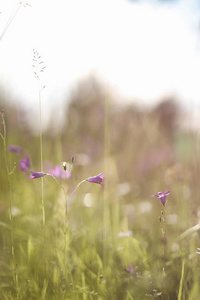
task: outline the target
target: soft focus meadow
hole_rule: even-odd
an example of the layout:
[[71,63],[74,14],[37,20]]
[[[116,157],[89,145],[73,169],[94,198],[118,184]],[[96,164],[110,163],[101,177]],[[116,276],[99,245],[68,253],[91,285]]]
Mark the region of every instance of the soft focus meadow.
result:
[[[199,223],[200,213],[199,190],[200,167],[199,154],[199,134],[188,127],[181,111],[174,99],[163,99],[162,103],[150,110],[140,110],[133,105],[124,106],[115,103],[112,94],[105,90],[93,77],[82,82],[73,90],[69,104],[63,113],[65,121],[60,130],[56,130],[58,119],[56,112],[52,113],[51,121],[45,131],[33,131],[30,124],[26,123],[25,113],[21,107],[10,105],[1,96],[0,158],[0,299],[8,300],[13,299],[81,299],[86,300],[121,299],[200,299],[200,246]],[[42,110],[40,120],[32,119],[30,123],[42,125]]]

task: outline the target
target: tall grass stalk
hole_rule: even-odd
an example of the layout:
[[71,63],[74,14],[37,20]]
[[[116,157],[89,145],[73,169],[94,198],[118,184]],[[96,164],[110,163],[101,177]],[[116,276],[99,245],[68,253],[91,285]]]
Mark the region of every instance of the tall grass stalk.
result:
[[[39,110],[40,128],[40,156],[41,172],[43,172],[43,142],[42,125],[42,112],[41,95],[40,80],[38,77],[38,85],[39,95],[38,93],[39,101]],[[44,183],[43,178],[42,176],[41,185],[41,195],[42,199],[43,217],[43,226],[45,226],[46,221],[45,214],[45,210],[44,193]]]
[[55,176],[51,174],[51,176],[56,182],[63,191],[64,196],[64,200],[65,202],[63,203],[66,203],[65,206],[65,210],[64,225],[64,231],[63,229],[64,235],[64,239],[65,243],[64,246],[65,244],[64,248],[65,256],[66,258],[67,247],[67,194],[66,190],[58,181]]
[[[110,122],[109,118],[110,114],[110,101],[109,96],[107,91],[106,89],[105,97],[104,110],[105,108],[104,123],[104,172],[107,176],[108,174],[109,165],[110,151]],[[103,208],[103,256],[103,260],[104,268],[108,265],[108,261],[107,246],[108,242],[107,241],[107,234],[109,223],[109,213],[108,196],[109,190],[108,192],[109,187],[108,176],[107,177],[107,181],[106,179],[104,187]]]
[[[34,64],[33,66],[35,70],[34,73],[38,83],[38,89],[39,109],[39,118],[40,130],[39,128],[40,136],[40,164],[41,172],[43,172],[43,141],[42,122],[42,107],[41,90],[40,77],[40,73],[44,71],[45,67],[43,65],[43,61],[40,60],[41,57],[37,51],[33,50],[33,60]],[[41,181],[41,198],[42,210],[43,230],[43,239],[44,259],[44,272],[46,276],[46,229],[46,227],[45,229],[46,223],[45,202],[44,195],[44,180],[42,176]]]
[[[163,236],[163,276],[165,279],[165,269],[166,253],[166,212],[165,205],[163,211],[161,211],[162,216],[163,226],[161,229]],[[162,297],[164,297],[163,293],[161,294],[162,300],[165,299]],[[164,285],[164,281],[163,279],[163,283]]]
[[9,216],[11,232],[11,249],[12,261],[13,275],[13,279],[15,284],[17,299],[18,299],[19,288],[18,279],[18,271],[16,261],[15,251],[14,234],[14,229],[12,212],[13,200],[13,196],[11,181],[10,176],[14,171],[16,166],[10,171],[9,169],[7,155],[7,136],[5,120],[3,111],[2,113],[1,111],[0,113],[2,121],[3,129],[3,133],[4,134],[0,133],[0,137],[2,138],[3,144],[4,154],[4,158],[6,170],[7,179],[8,183],[9,191]]
[[[68,210],[67,195],[66,189],[63,187],[61,185],[61,188],[63,188],[64,196],[65,200],[64,198],[65,208],[64,223],[64,231],[65,247],[65,257],[67,257],[66,253],[67,255],[67,218]],[[65,181],[67,178],[67,174],[65,169]],[[66,262],[65,265],[66,267]]]
[[130,300],[128,299],[133,300],[134,300],[128,290],[127,291],[127,300]]
[[181,276],[179,288],[178,299],[179,300],[183,299],[182,296],[183,281],[184,276],[184,272],[185,260],[183,259],[182,263],[182,267]]
[[165,269],[166,255],[166,210],[164,205],[163,216],[163,225],[164,223],[163,232],[163,273],[165,273]]
[[[46,217],[45,208],[44,189],[44,179],[42,176],[41,181],[41,195],[42,211],[43,229],[43,240],[44,258],[44,268],[45,278],[46,276],[46,227],[45,229],[46,223]],[[38,87],[39,95],[38,93],[39,101],[39,109],[40,127],[40,156],[41,172],[43,172],[43,143],[42,124],[42,111],[41,96],[40,79],[38,76]]]

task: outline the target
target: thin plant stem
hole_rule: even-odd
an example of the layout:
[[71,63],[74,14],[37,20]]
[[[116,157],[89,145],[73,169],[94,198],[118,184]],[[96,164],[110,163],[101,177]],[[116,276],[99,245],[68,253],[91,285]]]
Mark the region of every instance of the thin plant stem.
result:
[[[66,197],[66,192],[64,188],[58,181],[54,175],[46,173],[48,174],[45,175],[48,175],[52,177],[63,190]],[[85,179],[80,182],[78,184],[74,190],[72,191],[70,195],[73,195],[77,190],[80,186],[82,184],[88,180],[86,179]]]
[[[66,253],[67,247],[66,240],[67,224],[67,194],[65,189],[58,181],[54,175],[50,174],[47,175],[50,175],[52,177],[63,191],[64,194],[64,198],[66,202],[66,207],[64,221],[64,233],[65,247],[64,246],[65,250],[65,255]],[[65,256],[66,258],[66,255]]]
[[[67,220],[68,208],[67,197],[67,193],[65,189],[63,188],[65,199],[66,202],[65,207],[65,212],[64,225],[64,229],[65,245],[65,256],[66,258],[67,246]],[[67,170],[65,170],[65,180],[67,180]]]
[[81,181],[76,187],[71,194],[71,195],[75,193],[82,183],[86,182],[88,180],[86,179],[85,179]]
[[0,41],[2,40],[6,32],[16,16],[19,11],[19,10],[22,6],[26,7],[27,6],[31,6],[30,4],[26,2],[25,4],[24,1],[20,1],[16,6],[12,12],[2,32],[0,36]]
[[[163,236],[163,276],[165,279],[165,269],[166,253],[166,210],[164,205],[164,210],[160,213],[162,213],[163,226],[162,230]],[[164,296],[162,292],[162,300],[164,299]],[[165,281],[163,279],[162,284],[163,286]]]
[[[68,211],[68,207],[67,198],[66,190],[64,188],[65,195],[65,199],[66,203],[65,207],[66,205],[65,211],[66,209],[65,214],[65,225],[66,223],[67,215]],[[67,170],[65,170],[65,181],[67,178]]]
[[4,28],[0,37],[0,40],[2,40],[2,39],[10,25],[14,19],[20,8],[21,8],[23,4],[21,1],[15,8],[11,14],[11,15],[6,24]]
[[40,80],[38,77],[38,86],[39,94],[38,92],[39,102],[39,108],[40,124],[40,151],[41,167],[41,172],[43,172],[43,143],[42,128],[42,115],[41,100],[41,95],[40,84]]
[[3,141],[4,154],[4,158],[6,170],[7,177],[9,189],[9,218],[11,226],[11,251],[12,257],[13,275],[13,279],[15,283],[16,288],[17,300],[18,298],[19,287],[18,280],[18,272],[16,262],[15,252],[14,235],[14,229],[12,213],[12,205],[13,201],[12,194],[12,187],[11,183],[10,176],[13,172],[15,168],[15,166],[11,172],[9,170],[7,156],[7,143],[6,145],[7,137],[6,126],[3,112],[0,112],[1,117],[3,126],[3,134],[0,134],[1,137]]
[[[40,73],[44,71],[45,67],[44,65],[43,67],[43,61],[40,60],[41,57],[37,51],[33,50],[33,60],[34,64],[33,66],[35,70],[34,72],[35,76],[35,78],[37,78],[38,84],[38,88],[39,108],[39,114],[40,134],[40,156],[41,172],[43,172],[43,143],[42,124],[42,103],[41,96],[40,77]],[[45,231],[46,219],[45,208],[44,189],[44,182],[42,177],[41,184],[41,195],[42,211],[43,221],[44,241],[44,255],[46,258],[45,251]]]
[[[49,175],[53,178],[63,191],[65,200],[66,202],[66,208],[64,222],[64,240],[65,242],[64,247],[65,257],[68,257],[66,256],[67,248],[67,209],[68,211],[67,205],[68,207],[67,199],[67,195],[66,190],[58,181],[55,176],[51,174],[46,174]],[[71,195],[76,192],[78,188],[79,188],[81,184],[87,181],[87,179],[85,179],[81,181],[76,187],[71,194]],[[65,180],[67,177],[67,173],[66,171]],[[66,267],[66,262],[65,265]]]
[[163,218],[164,227],[163,232],[163,268],[165,271],[165,267],[166,253],[166,210],[164,205]]
[[164,244],[164,248],[163,259],[164,269],[165,267],[165,254],[166,240],[166,233],[164,232],[163,240]]
[[[42,211],[43,229],[43,241],[44,259],[44,271],[46,277],[46,227],[46,217],[45,208],[44,189],[44,180],[42,176],[41,181],[41,195]],[[43,143],[42,124],[42,107],[40,83],[40,79],[38,75],[37,80],[38,78],[38,89],[39,107],[39,111],[40,129],[40,158],[41,172],[43,172]]]
[[[109,97],[107,92],[106,90],[105,97],[105,101],[104,105],[105,109],[104,126],[104,169],[106,174],[108,174],[108,169],[110,150],[110,123],[109,118],[110,108],[110,104]],[[103,260],[104,266],[105,268],[108,264],[108,256],[106,248],[107,242],[107,236],[109,220],[109,216],[108,197],[108,181],[106,181],[104,189],[104,195],[103,200],[104,198],[103,205],[103,233],[104,231],[103,240]]]
[[[43,142],[42,125],[42,113],[41,102],[41,98],[40,81],[38,77],[38,83],[39,95],[38,93],[39,99],[39,110],[40,126],[40,154],[41,168],[41,172],[43,172]],[[43,179],[42,177],[41,184],[42,201],[43,215],[43,226],[45,226],[46,221],[45,214],[45,210],[44,193],[44,184]]]

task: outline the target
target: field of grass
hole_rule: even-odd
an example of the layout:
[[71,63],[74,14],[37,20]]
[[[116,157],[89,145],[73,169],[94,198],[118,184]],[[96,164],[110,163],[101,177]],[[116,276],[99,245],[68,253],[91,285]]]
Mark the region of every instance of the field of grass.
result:
[[[199,194],[200,164],[200,142],[199,133],[191,130],[186,118],[187,129],[180,121],[181,112],[173,99],[167,99],[151,110],[140,110],[133,105],[123,106],[115,103],[113,96],[93,78],[82,82],[71,93],[71,98],[64,112],[59,107],[53,111],[49,126],[43,131],[42,90],[40,83],[40,77],[45,68],[38,52],[34,50],[33,57],[34,76],[38,82],[38,108],[40,115],[37,120],[34,115],[27,115],[23,108],[12,104],[9,98],[0,93],[0,300],[146,300],[150,299],[171,300],[200,300],[200,198]],[[0,37],[1,41],[21,6],[31,6],[21,1],[9,19]],[[65,116],[63,125],[60,119],[61,114]]]
[[[199,137],[197,133],[183,130],[177,124],[179,111],[171,100],[150,111],[139,111],[133,106],[123,108],[115,106],[110,100],[110,96],[106,94],[92,82],[89,86],[84,84],[72,95],[72,99],[66,111],[66,121],[61,131],[53,135],[51,126],[56,126],[56,116],[52,116],[53,122],[45,132],[35,135],[20,118],[20,110],[6,105],[1,105],[0,179],[0,300],[19,299],[45,299],[49,300],[80,299],[86,300],[123,299],[179,299],[195,300],[200,299],[200,257],[198,253],[200,245],[199,224],[200,215],[199,188],[200,169],[199,154]],[[40,178],[30,179],[30,171],[48,173],[57,165],[61,173],[52,176],[47,174]],[[171,191],[165,198],[158,199],[154,195],[158,192]],[[90,178],[102,173],[103,184],[99,184]],[[62,176],[63,161],[67,161],[65,168],[70,176]],[[21,166],[26,156],[30,158],[30,165],[25,163],[24,170]],[[16,154],[16,148],[10,149],[10,145],[20,146],[21,152]]]

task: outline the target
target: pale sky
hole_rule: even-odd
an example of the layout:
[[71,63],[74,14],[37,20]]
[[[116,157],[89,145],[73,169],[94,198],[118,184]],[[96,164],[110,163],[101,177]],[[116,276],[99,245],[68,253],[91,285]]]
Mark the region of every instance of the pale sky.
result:
[[[62,102],[66,95],[79,79],[90,74],[95,74],[116,93],[120,94],[127,101],[134,98],[141,99],[142,104],[153,104],[165,95],[176,95],[188,107],[200,107],[200,42],[199,38],[200,8],[196,9],[198,0],[160,1],[96,0],[33,0],[28,2],[32,7],[21,7],[13,21],[0,42],[0,83],[5,94],[9,91],[19,101],[32,110],[38,108],[38,94],[37,81],[34,77],[32,63],[33,49],[37,50],[45,63],[46,68],[41,78],[41,84],[46,86],[42,93],[43,108],[44,112],[58,103],[62,106]],[[0,36],[11,14],[19,6],[19,1],[13,0],[1,0],[0,9]]]

